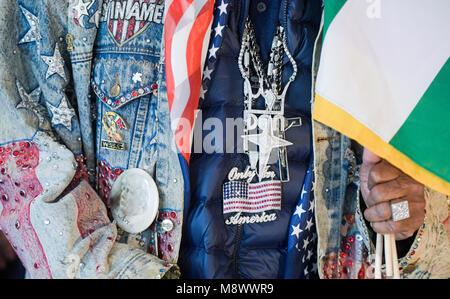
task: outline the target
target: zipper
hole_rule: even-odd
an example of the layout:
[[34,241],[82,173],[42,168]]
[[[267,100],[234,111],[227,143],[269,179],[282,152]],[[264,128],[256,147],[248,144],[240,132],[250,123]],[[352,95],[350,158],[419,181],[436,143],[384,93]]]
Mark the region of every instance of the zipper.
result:
[[[287,11],[288,5],[290,0],[286,0],[285,2],[284,9],[284,23],[285,33],[287,30]],[[286,37],[287,39],[287,35],[286,33]]]
[[233,255],[233,264],[234,274],[236,275],[240,275],[239,269],[238,266],[239,266],[238,259],[238,253],[241,239],[243,226],[242,224],[238,224],[236,230],[235,240],[234,243],[235,243]]

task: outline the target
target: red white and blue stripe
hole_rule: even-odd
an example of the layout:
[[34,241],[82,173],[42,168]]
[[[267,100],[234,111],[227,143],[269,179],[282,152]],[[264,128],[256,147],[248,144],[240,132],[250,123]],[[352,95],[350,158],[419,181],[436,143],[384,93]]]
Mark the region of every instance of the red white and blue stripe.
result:
[[166,77],[168,100],[176,146],[187,162],[189,161],[195,115],[195,111],[198,107],[202,78],[202,72],[208,49],[214,6],[214,0],[166,0],[164,23],[165,23],[164,35],[165,47]]

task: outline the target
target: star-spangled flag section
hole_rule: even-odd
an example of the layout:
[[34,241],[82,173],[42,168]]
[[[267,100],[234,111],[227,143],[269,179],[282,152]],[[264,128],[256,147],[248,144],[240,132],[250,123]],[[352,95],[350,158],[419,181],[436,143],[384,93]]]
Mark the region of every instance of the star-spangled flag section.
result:
[[317,236],[315,223],[313,187],[314,175],[311,164],[304,180],[303,186],[298,203],[292,215],[289,228],[288,249],[286,260],[285,278],[306,279],[318,278],[317,269],[316,253],[317,249]]
[[420,0],[401,0],[370,3],[358,0],[326,0],[324,12],[323,42],[315,90],[313,118],[351,138],[392,164],[416,180],[439,192],[450,195],[450,56],[450,0],[436,0],[425,3]]
[[225,33],[225,29],[227,24],[228,18],[229,6],[230,8],[229,0],[220,0],[216,2],[216,6],[214,10],[214,15],[212,28],[210,46],[209,44],[208,54],[204,69],[203,76],[202,84],[200,94],[200,100],[204,99],[209,87],[215,67],[217,60],[217,54],[222,45]]
[[189,162],[195,116],[195,111],[198,107],[204,62],[208,51],[214,6],[214,0],[166,0],[165,4],[164,25],[165,58],[166,64],[166,78],[168,102],[176,146],[187,162]]

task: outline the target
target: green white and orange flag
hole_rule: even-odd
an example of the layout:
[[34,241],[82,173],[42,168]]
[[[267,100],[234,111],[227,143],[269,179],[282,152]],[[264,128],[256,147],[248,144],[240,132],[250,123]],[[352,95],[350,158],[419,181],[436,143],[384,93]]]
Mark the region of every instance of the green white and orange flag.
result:
[[331,127],[358,142],[420,182],[442,193],[450,196],[450,0],[425,1],[419,0],[325,0],[323,42],[319,69],[317,74],[313,115],[314,119]]

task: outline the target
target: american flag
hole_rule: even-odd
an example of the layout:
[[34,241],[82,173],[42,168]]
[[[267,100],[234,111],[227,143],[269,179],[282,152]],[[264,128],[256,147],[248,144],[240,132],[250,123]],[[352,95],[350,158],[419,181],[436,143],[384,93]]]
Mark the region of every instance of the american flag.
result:
[[316,257],[317,245],[317,236],[315,223],[313,186],[314,176],[312,162],[305,177],[303,186],[298,203],[291,218],[288,241],[288,250],[286,260],[285,278],[294,278],[307,279],[318,278],[317,271]]
[[167,93],[172,124],[177,148],[187,161],[189,161],[192,138],[192,130],[194,125],[195,111],[198,107],[204,62],[208,49],[214,6],[214,0],[167,0],[165,6],[164,29],[166,72]]
[[235,212],[257,213],[269,210],[281,210],[281,181],[266,181],[264,182],[247,184],[246,182],[238,181],[232,181],[230,182],[226,182],[223,187],[223,214]]
[[204,69],[202,86],[200,94],[200,99],[203,100],[208,90],[210,81],[212,80],[212,73],[214,72],[217,60],[217,52],[221,47],[224,39],[225,33],[225,29],[227,25],[230,6],[229,0],[217,0],[214,12],[214,18],[212,27],[213,31],[211,35],[211,41],[210,46],[208,52],[208,57]]

